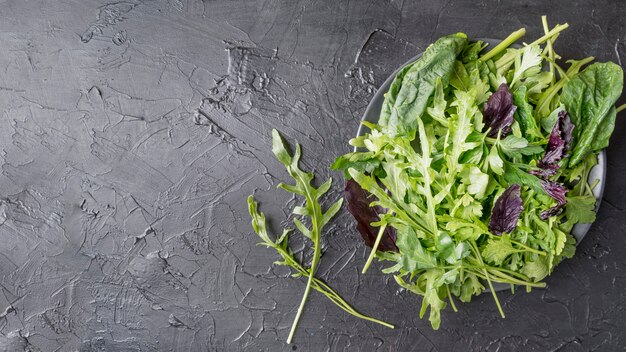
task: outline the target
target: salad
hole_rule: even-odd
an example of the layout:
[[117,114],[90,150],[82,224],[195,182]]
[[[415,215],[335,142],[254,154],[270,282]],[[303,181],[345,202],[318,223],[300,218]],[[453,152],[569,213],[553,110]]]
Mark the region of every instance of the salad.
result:
[[[566,61],[567,67],[562,67],[561,58],[554,50],[553,44],[567,24],[549,29],[545,16],[541,18],[545,34],[530,43],[517,46],[512,45],[526,34],[524,29],[518,30],[490,50],[483,41],[470,41],[463,32],[442,37],[426,49],[420,58],[400,69],[385,96],[377,123],[362,122],[370,131],[349,141],[358,151],[338,157],[331,167],[343,171],[345,178],[345,202],[365,243],[372,248],[362,272],[366,272],[375,258],[385,264],[384,273],[392,275],[399,286],[423,298],[419,317],[429,312],[429,320],[434,330],[440,328],[442,311],[448,304],[457,312],[456,301],[466,302],[489,289],[500,313],[504,316],[494,285],[510,285],[511,289],[545,287],[543,280],[561,261],[574,255],[577,242],[571,233],[575,224],[592,223],[595,219],[596,199],[593,193],[598,181],[590,181],[590,172],[598,161],[598,153],[607,146],[615,125],[616,116],[626,105],[615,107],[623,86],[623,70],[615,63],[592,63],[593,57]],[[320,243],[324,228],[342,208],[343,199],[327,203],[323,201],[332,184],[330,179],[315,187],[311,184],[315,175],[300,168],[301,149],[297,143],[293,155],[277,130],[272,131],[272,151],[285,168],[293,182],[277,186],[299,199],[290,216],[295,229],[308,240],[310,260],[299,260],[288,244],[292,229],[286,227],[280,235],[270,235],[265,217],[252,195],[247,200],[254,231],[265,247],[274,249],[281,259],[274,264],[290,267],[292,276],[306,278],[306,286],[287,339],[291,343],[310,292],[317,291],[345,312],[361,319],[392,328],[391,324],[360,313],[347,302],[329,285],[314,275],[323,255]]]
[[338,157],[331,168],[345,172],[347,209],[357,221],[357,228],[372,252],[362,272],[367,270],[374,257],[388,264],[382,272],[392,275],[400,286],[422,297],[421,318],[428,310],[431,326],[438,330],[441,320],[439,312],[448,305],[457,310],[455,299],[466,303],[489,288],[502,318],[504,314],[494,288],[495,283],[531,288],[546,286],[542,281],[561,261],[574,255],[576,242],[571,233],[574,224],[594,222],[596,199],[592,192],[596,182],[588,182],[591,169],[596,165],[598,152],[607,147],[619,109],[614,106],[622,92],[623,74],[621,67],[613,63],[591,63],[594,57],[566,61],[566,68],[556,61],[561,58],[553,49],[554,42],[567,25],[558,25],[550,30],[543,17],[545,35],[519,47],[510,46],[526,33],[523,29],[515,32],[488,52],[483,41],[470,41],[463,32],[442,37],[426,49],[422,56],[399,71],[386,94],[377,123],[362,122],[370,131],[349,141],[358,151]]

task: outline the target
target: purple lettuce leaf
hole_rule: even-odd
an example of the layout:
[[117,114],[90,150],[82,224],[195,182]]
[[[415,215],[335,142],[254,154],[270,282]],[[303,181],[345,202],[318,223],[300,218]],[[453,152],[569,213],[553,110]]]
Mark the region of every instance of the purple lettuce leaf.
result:
[[[357,223],[357,229],[361,235],[366,245],[372,248],[378,234],[378,227],[371,226],[371,223],[380,221],[380,215],[386,213],[385,209],[379,206],[370,206],[371,202],[376,199],[370,193],[361,188],[359,184],[351,179],[346,182],[344,195],[347,203],[347,210],[355,219]],[[394,227],[387,226],[384,232],[378,247],[378,251],[388,251],[399,252],[396,243],[397,235]]]
[[531,174],[537,176],[541,178],[546,179],[554,175],[560,166],[557,164],[544,164],[540,162],[538,163],[539,169],[531,170],[528,172]]
[[489,224],[489,230],[496,235],[501,235],[504,233],[510,233],[515,229],[520,215],[523,210],[523,204],[521,196],[521,188],[519,184],[513,184],[508,187],[496,201],[492,211],[491,218]]
[[511,127],[514,121],[514,114],[517,107],[513,103],[512,95],[507,86],[506,83],[502,83],[496,92],[491,95],[485,104],[483,110],[483,116],[485,124],[485,128],[490,128],[488,135],[490,137],[496,137],[500,131],[502,137],[506,136],[511,131]]
[[551,132],[548,144],[543,157],[538,163],[539,170],[535,170],[531,171],[532,174],[546,178],[555,174],[559,167],[558,162],[566,156],[572,141],[572,136],[574,127],[568,114],[565,110],[558,113],[558,118]]
[[552,181],[540,180],[542,187],[548,195],[557,201],[557,205],[551,208],[544,211],[540,214],[541,219],[545,220],[552,216],[558,215],[562,212],[567,201],[565,196],[568,190],[564,185]]

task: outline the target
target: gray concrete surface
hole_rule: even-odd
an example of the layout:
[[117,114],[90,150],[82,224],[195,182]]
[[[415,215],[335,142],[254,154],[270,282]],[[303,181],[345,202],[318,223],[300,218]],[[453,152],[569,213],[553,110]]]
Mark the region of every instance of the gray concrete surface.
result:
[[[244,199],[253,192],[276,229],[284,222],[294,199],[273,187],[288,176],[270,153],[270,130],[276,128],[303,145],[305,167],[336,179],[331,197],[341,196],[341,177],[327,170],[334,157],[351,150],[346,141],[355,134],[361,114],[378,86],[396,67],[441,35],[464,30],[469,36],[501,38],[524,25],[532,38],[541,34],[540,15],[547,14],[551,23],[568,22],[572,27],[558,39],[557,51],[567,58],[590,56],[619,62],[626,57],[626,6],[620,1],[304,1],[261,1],[137,0],[117,2],[93,1],[0,1],[0,351],[596,351],[619,351],[626,345],[626,212],[625,120],[621,117],[608,150],[608,180],[598,219],[580,246],[575,258],[562,264],[549,279],[546,290],[500,294],[508,318],[500,319],[489,295],[442,314],[442,329],[434,331],[418,317],[420,301],[399,288],[375,266],[366,276],[358,273],[368,253],[347,214],[340,215],[328,230],[319,274],[359,310],[398,325],[395,330],[360,321],[339,310],[319,294],[312,293],[293,345],[284,343],[304,287],[303,280],[289,278],[286,269],[273,267],[274,252],[255,245]],[[301,241],[293,244],[303,256]]]

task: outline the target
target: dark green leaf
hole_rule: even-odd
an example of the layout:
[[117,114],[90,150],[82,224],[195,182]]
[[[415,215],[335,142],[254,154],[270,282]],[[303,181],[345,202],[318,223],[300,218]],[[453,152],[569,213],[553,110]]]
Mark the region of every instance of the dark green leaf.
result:
[[517,107],[514,115],[515,119],[519,124],[523,136],[529,137],[529,139],[534,138],[538,139],[543,137],[542,136],[541,132],[533,115],[533,107],[528,103],[527,90],[526,86],[520,86],[513,92],[513,102]]
[[[620,66],[613,63],[607,63],[595,63],[589,66],[581,72],[573,76],[564,86],[561,99],[575,126],[574,133],[575,140],[574,145],[569,163],[570,167],[576,165],[585,158],[588,153],[594,150],[592,147],[608,145],[608,138],[611,134],[614,121],[605,122],[604,119],[614,119],[615,115],[610,113],[621,94],[623,83],[623,72]],[[599,135],[601,127],[607,129]]]
[[538,178],[522,170],[518,167],[511,163],[505,162],[505,172],[504,177],[508,184],[513,184],[517,183],[528,187],[540,194],[546,194]]
[[425,51],[421,57],[401,70],[397,75],[385,96],[379,122],[385,133],[391,136],[407,136],[412,140],[417,129],[417,119],[422,116],[434,91],[437,78],[441,78],[444,86],[448,85],[449,78],[453,71],[456,58],[466,45],[467,39],[465,34],[459,33],[440,38]]

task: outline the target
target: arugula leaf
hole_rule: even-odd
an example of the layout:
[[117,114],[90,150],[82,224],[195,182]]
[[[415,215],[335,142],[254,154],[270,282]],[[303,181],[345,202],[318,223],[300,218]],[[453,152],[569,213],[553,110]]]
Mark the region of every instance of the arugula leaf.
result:
[[440,311],[445,308],[446,304],[440,297],[439,294],[438,278],[444,274],[443,270],[439,269],[430,269],[420,276],[420,279],[424,279],[426,283],[424,293],[424,295],[420,312],[420,318],[423,317],[428,307],[430,307],[429,316],[429,320],[434,330],[438,330],[441,322]]
[[406,228],[405,230],[398,233],[397,245],[402,256],[400,263],[405,271],[412,273],[419,270],[435,268],[438,266],[436,258],[432,253],[424,249],[416,233],[409,228]]
[[484,286],[475,274],[470,273],[466,274],[460,289],[459,299],[463,302],[470,302],[472,296],[481,294],[485,290]]
[[[266,219],[264,214],[258,211],[258,204],[250,194],[247,201],[249,213],[251,217],[253,230],[263,240],[258,244],[266,247],[275,249],[282,258],[282,261],[275,262],[276,265],[282,265],[287,266],[295,271],[293,276],[308,277],[312,277],[311,270],[305,267],[296,260],[293,253],[288,245],[288,236],[291,230],[289,229],[284,229],[282,234],[274,242],[269,236],[266,225]],[[311,287],[325,296],[341,309],[356,317],[383,325],[390,328],[394,328],[394,326],[385,322],[369,317],[358,312],[327,284],[321,280],[313,276]]]
[[296,195],[304,197],[305,202],[303,207],[299,207],[294,210],[296,214],[308,217],[312,225],[311,229],[306,228],[304,224],[296,218],[294,218],[294,224],[299,231],[313,242],[313,256],[309,273],[306,287],[287,341],[289,344],[293,337],[309,293],[314,281],[314,277],[321,255],[321,247],[320,243],[323,227],[334,217],[341,207],[343,199],[340,199],[334,203],[323,213],[319,200],[330,188],[332,182],[331,178],[317,189],[310,184],[314,177],[312,173],[302,171],[299,167],[299,161],[301,154],[301,149],[299,144],[296,145],[296,150],[293,156],[288,152],[278,131],[274,129],[272,132],[272,150],[276,157],[285,167],[290,176],[294,179],[295,184],[288,184],[280,183],[278,187]]
[[[566,61],[571,65],[559,81],[554,84],[547,89],[540,95],[535,108],[535,116],[540,119],[541,119],[548,115],[556,106],[552,105],[558,105],[558,94],[560,91],[569,80],[569,78],[577,74],[584,65],[590,62],[595,58],[590,57],[580,60],[570,60]],[[547,130],[551,130],[552,126],[550,126]]]
[[372,152],[356,152],[350,153],[341,156],[336,159],[331,166],[332,170],[344,170],[344,177],[349,177],[349,174],[347,173],[347,169],[352,168],[364,173],[371,173],[375,170],[380,166],[380,161],[377,157],[376,153]]

